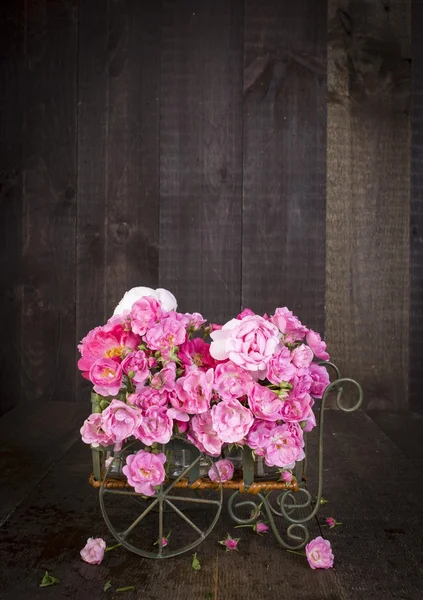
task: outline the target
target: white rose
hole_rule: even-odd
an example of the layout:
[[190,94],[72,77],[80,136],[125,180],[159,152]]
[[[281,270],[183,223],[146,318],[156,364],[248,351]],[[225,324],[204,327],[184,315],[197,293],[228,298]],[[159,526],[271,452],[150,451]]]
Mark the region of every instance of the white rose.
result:
[[211,356],[216,360],[220,361],[225,360],[229,357],[229,353],[227,349],[226,343],[232,329],[240,325],[241,321],[237,319],[232,319],[223,325],[222,329],[213,331],[210,335],[213,341],[211,342],[209,351]]
[[176,310],[177,306],[177,301],[173,294],[165,289],[159,288],[155,290],[147,287],[135,287],[125,293],[122,299],[114,310],[114,315],[120,315],[126,311],[129,312],[136,301],[143,297],[150,296],[154,297],[161,305],[165,311],[169,311]]

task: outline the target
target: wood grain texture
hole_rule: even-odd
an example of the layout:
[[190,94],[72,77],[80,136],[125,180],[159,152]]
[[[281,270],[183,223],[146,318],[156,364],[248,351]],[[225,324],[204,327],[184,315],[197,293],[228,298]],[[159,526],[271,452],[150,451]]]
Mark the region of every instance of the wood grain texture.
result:
[[332,516],[344,524],[330,530],[324,528],[325,533],[330,540],[335,554],[335,568],[346,600],[369,597],[373,600],[402,599],[418,600],[423,597],[423,567],[421,504],[423,489],[421,473],[401,452],[395,440],[391,441],[365,413],[344,414],[339,411],[328,411],[325,432],[325,462],[323,495],[329,501],[321,509],[321,518]]
[[348,375],[359,379],[364,388],[367,408],[407,408],[407,396],[409,329],[409,267],[410,129],[409,125],[410,67],[409,3],[397,0],[384,2],[330,0],[328,64],[328,151],[326,301],[327,338],[333,359]]
[[19,402],[21,395],[21,370],[20,363],[21,341],[21,309],[22,289],[19,275],[22,238],[22,172],[21,168],[23,101],[24,9],[24,1],[9,0],[1,4],[0,11],[0,209],[1,213],[0,228],[0,313],[2,317],[2,333],[8,344],[1,344],[0,357],[1,366],[0,373],[0,416]]
[[422,30],[423,16],[423,3],[418,0],[411,0],[412,62],[412,115],[411,162],[411,209],[410,222],[411,226],[410,255],[411,262],[410,279],[410,369],[409,373],[410,399],[410,407],[415,410],[423,411],[422,395],[423,383],[423,242],[423,34]]
[[242,285],[242,304],[262,313],[278,306],[288,306],[310,327],[324,332],[325,249],[325,151],[326,129],[326,2],[322,0],[308,0],[303,2],[268,0],[260,3],[246,0],[244,34],[244,119]]
[[106,61],[107,65],[106,184],[106,219],[105,286],[104,290],[107,316],[111,314],[125,291],[135,286],[143,285],[155,288],[158,282],[159,186],[159,116],[160,46],[160,8],[154,0],[139,2],[135,0],[109,0],[108,5]]
[[[93,0],[89,2],[80,2],[78,20],[78,191],[76,264],[77,263],[76,295],[77,343],[93,328],[107,321],[105,289],[105,255],[107,211],[107,188],[106,173],[108,101],[108,64],[107,41],[108,22],[107,3],[103,0]],[[84,402],[89,398],[88,383],[77,371],[76,376],[77,399]]]
[[73,350],[75,343],[75,245],[76,223],[76,117],[77,95],[77,6],[75,0],[66,0],[60,3],[38,0],[26,3],[25,114],[23,129],[23,165],[24,199],[23,234],[23,294],[22,329],[24,336],[22,355],[24,382],[23,390],[25,401],[51,399],[73,401],[75,386],[75,365]]
[[[92,529],[110,545],[112,539],[101,516],[97,492],[87,484],[87,475],[91,469],[89,448],[80,442],[70,444],[75,428],[75,405],[58,427],[50,418],[51,412],[58,417],[63,405],[57,403],[56,407],[39,405],[31,416],[44,433],[42,440],[38,435],[39,429],[26,424],[22,428],[22,416],[11,411],[0,425],[0,435],[13,445],[6,454],[6,472],[21,457],[27,477],[13,479],[13,494],[16,504],[0,531],[0,558],[7,569],[0,570],[0,595],[2,600],[41,599],[48,593],[52,598],[73,599],[78,589],[78,600],[96,600],[104,597],[103,586],[110,579],[113,590],[119,586],[135,585],[137,590],[126,597],[147,600],[258,600],[292,599],[299,600],[355,600],[366,597],[375,600],[400,599],[419,600],[423,597],[421,497],[423,490],[421,474],[390,439],[363,412],[349,415],[329,410],[326,416],[324,482],[324,497],[329,501],[319,510],[320,525],[330,515],[344,524],[331,530],[321,526],[322,533],[331,542],[335,557],[335,569],[316,571],[310,569],[304,557],[287,553],[277,545],[271,534],[260,537],[247,528],[235,529],[225,505],[215,529],[196,550],[202,566],[201,572],[193,572],[190,553],[164,561],[142,559],[122,548],[107,552],[101,565],[94,568],[80,560],[79,553]],[[241,539],[238,553],[225,552],[218,542],[228,533]],[[46,569],[59,578],[61,583],[47,591],[38,587]],[[309,435],[309,456],[315,456],[317,435]],[[0,506],[13,499],[7,495],[7,485],[0,488]],[[309,483],[311,493],[315,491],[315,463],[313,459]],[[312,524],[311,536],[319,535],[319,528]],[[59,453],[51,452],[52,443]],[[35,455],[28,451],[34,445]]]
[[181,311],[201,311],[210,321],[226,321],[240,310],[241,249],[242,137],[242,27],[243,9],[241,0],[221,0],[199,3],[194,0],[182,2],[164,0],[162,22],[160,171],[160,285],[173,291],[177,297]]

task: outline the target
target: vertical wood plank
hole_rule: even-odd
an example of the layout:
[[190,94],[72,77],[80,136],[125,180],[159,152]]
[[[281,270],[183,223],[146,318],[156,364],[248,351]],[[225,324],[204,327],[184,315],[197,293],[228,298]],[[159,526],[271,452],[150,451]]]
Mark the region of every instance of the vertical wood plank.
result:
[[106,311],[109,316],[125,291],[132,287],[142,285],[156,288],[158,283],[159,187],[159,105],[160,59],[160,4],[152,0],[141,2],[134,0],[108,0],[107,50],[108,54],[107,77],[107,126],[106,149],[106,250],[105,287]]
[[0,293],[0,313],[2,317],[2,337],[8,342],[1,345],[0,354],[1,367],[0,372],[0,415],[4,413],[17,404],[21,397],[21,371],[20,362],[21,340],[21,288],[19,276],[21,247],[22,199],[22,180],[21,163],[22,141],[23,97],[24,3],[16,0],[7,0],[1,4],[0,11],[0,209],[1,213],[0,226],[0,270],[1,274]]
[[387,0],[383,3],[360,0],[329,0],[329,56],[327,242],[327,335],[333,358],[344,372],[359,379],[365,390],[367,408],[407,408],[407,395],[409,331],[409,296],[410,138],[409,115],[410,80],[410,3],[399,0]]
[[[78,184],[78,267],[77,278],[78,318],[78,341],[93,327],[106,321],[124,292],[135,285],[158,286],[158,264],[159,170],[158,163],[159,141],[159,121],[160,7],[154,2],[139,3],[132,0],[107,1],[94,0],[90,2],[79,2],[79,105],[78,128],[79,133]],[[85,381],[78,377],[77,384],[82,399],[87,397]]]
[[[107,3],[103,0],[93,0],[86,2],[80,0],[78,8],[78,199],[77,222],[77,269],[76,290],[77,312],[77,343],[92,329],[107,320],[105,290],[105,236],[107,203],[106,168],[108,109],[108,55],[107,51],[108,17]],[[89,397],[88,382],[77,372],[76,385],[78,401],[87,401]]]
[[77,6],[75,0],[66,0],[59,2],[38,1],[26,3],[26,64],[25,117],[23,127],[23,174],[24,180],[23,257],[22,277],[24,281],[22,329],[24,338],[22,357],[24,377],[24,400],[56,399],[74,401],[75,375],[74,351],[75,341],[75,270],[76,206],[76,118],[77,96]]
[[160,285],[174,291],[182,311],[201,311],[210,321],[225,321],[240,310],[241,241],[242,131],[242,25],[243,9],[241,0],[219,0],[207,2],[164,0],[162,24],[161,102],[160,175],[161,196],[160,215]]
[[305,324],[320,331],[324,331],[325,250],[325,171],[326,127],[326,0],[287,1],[265,0],[259,3],[252,0],[246,0],[244,68],[244,144],[242,304],[262,313],[286,305],[298,315]]
[[415,410],[422,410],[423,366],[423,33],[422,29],[423,19],[423,3],[417,0],[412,0],[411,4],[412,58],[412,114],[411,179],[411,250],[410,257],[411,263],[410,300],[410,407]]

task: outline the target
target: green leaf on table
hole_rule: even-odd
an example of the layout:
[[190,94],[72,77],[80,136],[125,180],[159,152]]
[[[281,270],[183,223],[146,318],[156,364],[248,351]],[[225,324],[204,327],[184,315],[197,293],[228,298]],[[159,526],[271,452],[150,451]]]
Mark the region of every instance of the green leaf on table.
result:
[[61,581],[57,578],[53,576],[49,575],[48,571],[46,571],[44,576],[40,585],[40,587],[45,587],[53,585],[60,582]]
[[106,591],[112,587],[111,581],[107,581],[104,585],[103,590],[103,591],[107,592]]
[[201,565],[199,560],[197,557],[197,553],[194,553],[193,556],[192,564],[192,568],[196,571],[200,570],[201,569]]
[[129,586],[118,588],[117,587],[116,592],[122,592],[131,591],[136,589],[134,585],[130,586]]
[[328,503],[328,500],[323,497],[321,497],[320,500],[320,504],[324,504]]

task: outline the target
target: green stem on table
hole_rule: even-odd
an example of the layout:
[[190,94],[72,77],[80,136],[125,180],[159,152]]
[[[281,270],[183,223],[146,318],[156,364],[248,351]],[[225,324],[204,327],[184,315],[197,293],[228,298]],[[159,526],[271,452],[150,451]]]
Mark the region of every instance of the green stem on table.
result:
[[293,550],[291,550],[287,549],[287,552],[293,553],[304,557],[305,556],[307,555],[304,553]]
[[107,547],[105,550],[105,552],[112,550],[122,545],[119,542],[118,544],[111,546]]

